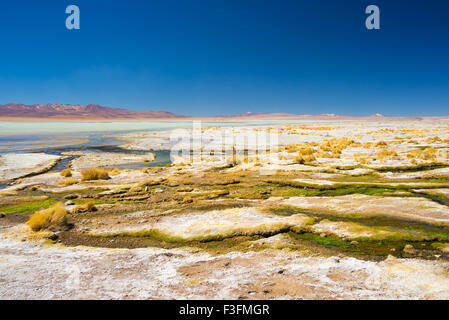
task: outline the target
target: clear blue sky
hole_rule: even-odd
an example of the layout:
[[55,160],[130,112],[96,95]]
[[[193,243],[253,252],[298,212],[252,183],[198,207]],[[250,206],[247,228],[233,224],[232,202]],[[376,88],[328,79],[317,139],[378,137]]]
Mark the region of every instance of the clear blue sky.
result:
[[[0,6],[0,104],[11,102],[31,104],[38,103],[97,104],[139,110],[166,110],[180,114],[209,116],[247,112],[287,112],[299,114],[332,113],[354,115],[367,115],[375,113],[390,115],[449,115],[449,0],[410,1],[400,0],[295,0],[126,0],[54,0],[2,0]],[[81,31],[70,31],[65,28],[65,7],[71,4],[79,5],[81,12]],[[365,28],[365,7],[370,4],[379,5],[381,13],[381,30],[369,31]]]

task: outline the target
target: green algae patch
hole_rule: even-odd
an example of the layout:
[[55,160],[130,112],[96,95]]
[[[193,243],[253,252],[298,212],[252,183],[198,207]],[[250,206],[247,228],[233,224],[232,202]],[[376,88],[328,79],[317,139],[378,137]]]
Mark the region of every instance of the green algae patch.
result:
[[369,168],[380,172],[413,172],[426,171],[436,169],[445,168],[449,167],[448,163],[434,163],[432,164],[422,164],[410,166],[399,166],[393,167],[389,166],[379,167]]
[[172,167],[172,163],[158,163],[160,164],[156,164],[150,167]]
[[[272,192],[272,196],[292,197],[290,196],[338,196],[354,194],[373,195],[382,195],[384,194],[393,195],[397,192],[407,192],[412,190],[413,188],[409,186],[402,186],[404,185],[395,186],[383,185],[382,183],[374,184],[364,184],[355,182],[353,183],[337,183],[329,185],[323,185],[313,184],[295,181],[282,181],[278,180],[276,181],[270,180],[272,184],[280,186],[276,190]],[[400,196],[404,196],[402,193]]]
[[355,214],[367,216],[386,216],[406,220],[415,220],[424,223],[431,223],[437,225],[449,225],[449,209],[447,206],[423,197],[395,197],[373,196],[357,194],[358,195],[347,195],[335,197],[291,197],[277,202],[280,204],[295,206],[304,211],[313,212],[320,212],[345,216],[349,214]]
[[89,235],[99,238],[109,238],[132,237],[141,237],[152,238],[162,242],[175,243],[187,243],[191,241],[198,241],[198,239],[193,240],[187,240],[181,237],[171,236],[154,229],[147,230],[131,231],[127,231],[112,233],[93,233]]
[[369,241],[420,241],[424,241],[447,240],[448,234],[444,234],[433,232],[427,232],[414,229],[403,229],[386,226],[369,226],[354,222],[332,221],[325,219],[310,227],[309,230],[317,234],[323,234],[335,236],[344,240]]
[[389,242],[407,241],[412,242],[416,242],[425,241],[423,242],[436,241],[449,242],[449,227],[442,225],[431,224],[419,221],[396,218],[385,216],[368,216],[357,214],[342,215],[337,213],[323,212],[306,210],[302,210],[293,206],[277,206],[266,209],[275,214],[287,216],[299,213],[305,214],[316,219],[317,223],[327,220],[347,223],[355,228],[352,230],[359,231],[369,227],[374,231],[384,231],[389,233],[376,238],[353,236],[350,240],[367,241],[379,240]]
[[46,199],[46,200],[34,202],[26,203],[10,206],[0,208],[0,211],[6,214],[11,214],[26,215],[31,214],[37,211],[48,208],[58,202],[57,200],[53,199]]
[[197,247],[214,251],[227,249],[227,251],[232,251],[236,250],[240,251],[248,249],[247,243],[252,240],[256,240],[268,235],[254,234],[250,236],[240,235],[231,236],[227,235],[201,236],[188,238],[189,239],[166,234],[155,229],[150,230],[134,231],[128,231],[117,233],[90,234],[91,237],[107,239],[118,238],[145,238],[153,240],[152,246],[163,247],[167,244],[175,245],[177,247],[182,246]]
[[279,226],[279,228],[275,230],[266,230],[252,231],[244,232],[246,231],[223,234],[217,234],[200,236],[196,236],[184,237],[171,235],[163,232],[157,229],[152,229],[136,231],[126,231],[114,233],[92,233],[91,236],[102,238],[131,237],[145,237],[157,239],[157,240],[170,243],[182,243],[186,244],[196,242],[202,242],[223,241],[223,240],[237,237],[250,236],[261,236],[265,237],[273,235],[290,231],[290,227],[283,227]]
[[[362,238],[350,241],[345,241],[335,236],[329,235],[323,236],[312,233],[304,233],[300,234],[290,233],[290,235],[296,239],[309,244],[310,245],[316,244],[326,248],[330,248],[344,254],[353,255],[357,257],[378,260],[390,255],[397,257],[419,257],[423,258],[434,259],[434,255],[441,249],[436,247],[444,247],[444,243],[437,245],[430,241],[408,241],[401,239],[374,240]],[[404,251],[405,247],[410,244],[415,248],[413,253],[408,253]]]
[[319,235],[312,233],[303,233],[299,234],[297,233],[291,232],[288,234],[294,238],[294,239],[303,240],[311,240],[321,245],[328,246],[343,248],[348,248],[352,245],[348,242],[342,240],[335,236],[330,236],[322,237]]
[[89,186],[87,187],[78,189],[74,189],[58,191],[57,189],[50,191],[46,189],[42,191],[44,192],[42,193],[57,196],[62,196],[75,193],[80,194],[96,194],[100,192],[109,190],[109,188],[107,188],[99,186]]

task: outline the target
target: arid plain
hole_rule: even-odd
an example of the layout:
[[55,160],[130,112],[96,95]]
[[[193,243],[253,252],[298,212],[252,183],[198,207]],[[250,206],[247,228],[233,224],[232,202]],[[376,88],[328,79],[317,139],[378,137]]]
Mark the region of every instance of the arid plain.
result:
[[[44,152],[9,152],[0,155],[0,213],[0,299],[7,299],[394,299],[449,299],[449,123],[442,120],[374,121],[315,121],[284,124],[173,129],[110,134],[107,138],[119,141],[119,145],[107,148],[66,150],[58,154]],[[271,141],[260,148],[260,140],[248,138],[257,136]],[[172,155],[170,161],[156,162],[164,156]]]

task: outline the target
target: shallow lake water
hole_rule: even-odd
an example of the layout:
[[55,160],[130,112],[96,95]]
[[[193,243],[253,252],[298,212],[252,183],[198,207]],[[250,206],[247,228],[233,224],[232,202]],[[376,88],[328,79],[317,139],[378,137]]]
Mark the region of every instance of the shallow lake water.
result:
[[[45,122],[10,122],[0,121],[0,154],[11,153],[35,153],[39,152],[49,154],[60,155],[64,152],[77,151],[100,152],[114,152],[134,154],[144,154],[150,151],[142,150],[129,150],[118,147],[127,142],[110,137],[111,135],[143,131],[157,131],[183,128],[187,129],[192,128],[195,122],[191,121],[117,121],[113,122],[101,121],[88,121],[78,122],[74,121],[64,122],[51,121]],[[278,125],[296,123],[315,123],[321,121],[275,120],[270,121],[212,122],[200,121],[202,127],[244,127]],[[112,166],[112,167],[133,169],[170,164],[170,151],[165,149],[160,151],[151,151],[156,154],[156,160],[150,163],[126,163]],[[59,171],[67,167],[67,164],[78,156],[73,156],[62,160],[49,171]]]
[[[10,122],[0,121],[0,153],[17,152],[45,152],[52,153],[53,148],[58,150],[65,148],[69,149],[99,146],[117,146],[124,142],[107,136],[132,132],[147,131],[156,131],[185,128],[186,129],[193,128],[194,121],[124,121],[108,122],[104,121],[74,122]],[[273,120],[269,121],[215,122],[200,121],[202,127],[240,127],[263,126],[296,123],[315,123],[318,121],[304,121]]]

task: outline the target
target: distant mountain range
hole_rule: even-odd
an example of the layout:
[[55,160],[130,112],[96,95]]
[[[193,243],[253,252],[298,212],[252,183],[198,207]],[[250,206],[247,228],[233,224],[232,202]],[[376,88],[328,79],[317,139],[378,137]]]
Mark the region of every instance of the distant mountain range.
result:
[[183,118],[183,116],[164,111],[134,111],[125,109],[106,107],[93,104],[85,105],[72,105],[50,104],[43,105],[41,104],[30,105],[10,103],[5,105],[0,105],[0,118],[18,118],[61,119],[145,119],[158,119]]
[[285,113],[256,113],[246,112],[241,114],[233,116],[220,116],[214,118],[221,119],[230,119],[261,120],[328,120],[367,120],[371,121],[400,120],[405,120],[409,121],[414,120],[420,121],[421,120],[449,120],[449,116],[437,116],[433,117],[429,116],[403,117],[399,117],[385,116],[381,114],[375,114],[373,115],[360,117],[331,114],[300,115]]
[[28,105],[22,104],[11,103],[4,105],[0,105],[0,119],[5,120],[142,120],[149,119],[160,120],[164,119],[181,120],[199,119],[214,120],[223,120],[227,121],[232,120],[369,120],[373,121],[398,120],[444,120],[449,119],[449,116],[433,117],[425,117],[421,116],[413,117],[390,117],[379,114],[363,117],[359,117],[330,114],[306,115],[298,115],[286,113],[258,113],[246,112],[241,114],[229,116],[203,117],[189,117],[165,111],[136,111],[125,109],[100,106],[95,104],[83,105],[53,104],[40,104]]

